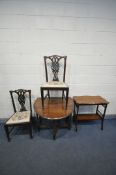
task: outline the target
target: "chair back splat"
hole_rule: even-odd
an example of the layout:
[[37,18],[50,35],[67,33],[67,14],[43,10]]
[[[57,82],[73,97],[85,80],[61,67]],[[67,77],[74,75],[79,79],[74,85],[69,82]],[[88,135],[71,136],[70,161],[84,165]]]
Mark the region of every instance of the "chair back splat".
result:
[[[67,56],[52,55],[53,56],[44,56],[44,60],[45,70],[46,81],[40,88],[42,102],[42,106],[44,109],[44,100],[47,96],[50,100],[51,96],[51,91],[53,92],[52,95],[53,98],[56,97],[60,97],[61,95],[60,96],[58,95],[60,94],[55,92],[61,91],[62,92],[62,98],[66,99],[66,107],[67,109],[68,98],[69,88],[67,84],[65,82],[66,66],[66,64]],[[45,95],[44,96],[44,91],[47,91],[47,94]]]
[[[29,101],[29,110],[31,111],[31,115],[32,113],[31,98],[31,90],[20,89],[16,90],[12,91],[13,90],[9,91],[11,96],[13,106],[14,110],[14,112],[21,111],[19,112],[26,111],[27,111],[25,104],[26,100],[27,97]],[[17,94],[17,99],[19,103],[20,107],[19,111],[18,109],[17,111],[16,107],[14,94]]]
[[[65,82],[66,65],[66,62],[67,56],[51,55],[53,56],[44,56],[45,71],[46,77],[46,82],[51,81],[61,81]],[[60,77],[62,78],[59,78]]]

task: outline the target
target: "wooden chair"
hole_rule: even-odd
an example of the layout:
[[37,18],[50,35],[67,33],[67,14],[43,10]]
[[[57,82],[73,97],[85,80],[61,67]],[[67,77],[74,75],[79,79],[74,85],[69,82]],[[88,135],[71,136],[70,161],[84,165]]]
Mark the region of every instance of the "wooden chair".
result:
[[[11,98],[13,106],[14,112],[14,113],[6,122],[4,126],[6,134],[8,141],[10,141],[10,133],[15,126],[19,126],[23,125],[28,127],[29,129],[29,134],[31,139],[32,137],[32,127],[31,123],[32,117],[32,113],[31,96],[31,90],[19,89],[17,90],[13,90],[9,91],[10,93]],[[25,103],[27,107],[28,105],[29,110],[26,109],[25,105]]]
[[[50,99],[50,90],[60,90],[56,88],[65,88],[68,86],[65,83],[66,68],[66,64],[67,56],[51,55],[53,56],[44,56],[45,73],[46,79],[46,83],[42,86],[49,88],[48,92],[46,96],[48,96]],[[64,90],[62,90],[62,97],[64,97]]]

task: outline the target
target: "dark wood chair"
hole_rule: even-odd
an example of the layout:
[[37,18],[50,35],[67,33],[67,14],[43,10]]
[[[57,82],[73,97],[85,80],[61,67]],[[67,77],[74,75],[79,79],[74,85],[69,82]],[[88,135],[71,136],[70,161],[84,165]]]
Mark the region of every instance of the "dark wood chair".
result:
[[[31,96],[31,90],[19,89],[17,90],[13,90],[9,91],[10,93],[11,98],[13,106],[14,112],[14,113],[6,122],[4,126],[6,134],[8,141],[10,141],[10,133],[15,126],[19,126],[23,125],[28,127],[29,131],[30,138],[32,138],[32,124],[31,126],[32,118],[32,113]],[[28,111],[27,109],[28,107]]]
[[66,66],[66,64],[67,56],[51,55],[53,56],[44,56],[45,70],[46,78],[46,82],[54,81],[58,81],[65,82]]
[[[44,56],[45,72],[46,79],[46,83],[41,86],[41,91],[42,103],[43,105],[43,100],[45,97],[49,97],[50,100],[50,91],[52,90],[54,91],[58,90],[62,91],[62,98],[65,97],[66,97],[66,104],[67,104],[69,88],[66,84],[65,82],[66,68],[66,64],[67,56],[51,55],[53,56]],[[48,91],[47,92],[47,93],[44,98],[44,90]],[[56,92],[54,96],[55,97],[57,97]],[[66,95],[65,93],[66,91]]]

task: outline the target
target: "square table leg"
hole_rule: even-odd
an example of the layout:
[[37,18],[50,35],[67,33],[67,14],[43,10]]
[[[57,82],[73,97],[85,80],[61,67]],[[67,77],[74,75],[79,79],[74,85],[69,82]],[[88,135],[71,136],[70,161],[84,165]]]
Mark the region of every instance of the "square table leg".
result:
[[75,128],[75,129],[77,133],[78,125],[78,117],[79,109],[79,105],[76,105],[74,102],[74,116]]

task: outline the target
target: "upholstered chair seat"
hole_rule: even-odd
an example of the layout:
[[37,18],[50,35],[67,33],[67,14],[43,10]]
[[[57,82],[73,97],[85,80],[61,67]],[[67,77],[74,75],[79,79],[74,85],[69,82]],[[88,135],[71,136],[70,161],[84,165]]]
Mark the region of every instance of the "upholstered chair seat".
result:
[[51,82],[47,82],[41,86],[44,87],[53,87],[58,88],[56,87],[60,88],[59,87],[63,88],[61,87],[65,88],[63,87],[68,87],[65,82],[57,81],[49,81]]
[[12,115],[7,121],[6,124],[9,125],[7,124],[11,125],[9,124],[15,124],[26,123],[30,122],[30,111],[24,111],[22,112],[17,112]]

